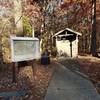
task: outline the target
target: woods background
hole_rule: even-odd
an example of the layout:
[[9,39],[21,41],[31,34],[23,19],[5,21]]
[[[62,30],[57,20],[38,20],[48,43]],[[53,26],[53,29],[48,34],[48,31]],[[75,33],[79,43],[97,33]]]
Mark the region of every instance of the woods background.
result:
[[[10,59],[10,50],[9,45],[10,47],[9,41],[10,35],[25,36],[32,36],[32,31],[34,27],[35,36],[42,40],[43,41],[42,48],[43,48],[48,45],[48,48],[51,48],[51,39],[52,35],[59,31],[68,27],[77,31],[81,33],[82,33],[82,37],[80,37],[79,42],[79,53],[82,54],[91,53],[91,43],[92,23],[92,0],[0,0],[0,46],[4,59],[6,60]],[[100,1],[98,0],[96,2],[96,46],[97,53],[98,52],[100,52],[100,28],[99,30],[100,24]],[[53,47],[52,47],[52,48],[56,49]]]

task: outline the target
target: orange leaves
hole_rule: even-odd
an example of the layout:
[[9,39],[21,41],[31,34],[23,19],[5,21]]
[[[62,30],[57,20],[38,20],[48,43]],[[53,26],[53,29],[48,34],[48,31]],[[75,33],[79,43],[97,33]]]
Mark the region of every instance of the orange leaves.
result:
[[39,17],[39,8],[37,6],[31,5],[27,5],[25,9],[25,12],[24,12],[28,17],[29,15],[29,17],[33,15],[34,16]]
[[28,2],[24,5],[23,10],[23,15],[28,17],[33,27],[37,30],[37,27],[38,29],[41,25],[42,15],[43,17],[41,10],[41,8],[35,0],[34,3],[30,3],[32,2],[29,0],[26,1]]
[[4,1],[1,0],[0,2],[0,6],[8,8],[12,8],[13,7],[13,3],[12,0],[2,0]]

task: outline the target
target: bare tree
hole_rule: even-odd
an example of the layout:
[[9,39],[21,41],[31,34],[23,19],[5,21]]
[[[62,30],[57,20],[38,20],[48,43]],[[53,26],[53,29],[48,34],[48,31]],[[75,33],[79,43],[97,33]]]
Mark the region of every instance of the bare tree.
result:
[[18,33],[16,34],[21,34],[19,35],[23,34],[23,29],[22,20],[22,16],[21,18],[22,14],[22,9],[21,0],[14,0],[14,11],[15,19],[15,23]]

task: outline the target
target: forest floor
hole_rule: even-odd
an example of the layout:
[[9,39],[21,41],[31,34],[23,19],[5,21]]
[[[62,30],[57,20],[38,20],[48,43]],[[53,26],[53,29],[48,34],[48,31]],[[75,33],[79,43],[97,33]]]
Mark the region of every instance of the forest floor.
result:
[[[28,92],[24,95],[26,96],[12,96],[8,98],[6,98],[8,100],[43,100],[44,97],[46,93],[46,91],[52,76],[55,69],[55,63],[53,62],[52,61],[50,65],[41,65],[39,61],[35,61],[34,64],[34,68],[31,67],[33,66],[29,66],[21,67],[20,69],[17,73],[17,81],[16,83],[12,83],[12,69],[10,68],[6,68],[9,70],[3,70],[0,74],[0,93],[7,93],[12,92],[12,93],[9,95],[13,94],[11,95],[15,94],[13,92],[16,91],[21,91]],[[0,100],[4,100],[6,99],[3,97],[1,96]],[[10,65],[9,67],[11,67]]]
[[79,64],[80,62],[82,72],[85,73],[94,84],[98,92],[100,93],[100,58],[93,57],[89,55],[85,55],[87,56],[79,56],[78,59]]
[[[6,94],[10,92],[18,91],[22,91],[26,92],[25,96],[14,96],[10,97],[9,96],[10,100],[43,100],[45,96],[50,81],[57,66],[56,64],[56,60],[54,61],[52,61],[50,65],[41,65],[39,61],[34,61],[34,65],[33,67],[28,65],[29,66],[22,67],[18,70],[16,74],[17,76],[17,81],[16,83],[12,83],[12,69],[11,65],[7,66],[7,65],[2,68],[0,74],[0,94],[4,92]],[[84,56],[79,56],[78,59],[66,59],[66,61],[64,60],[60,63],[64,64],[66,66],[67,63],[67,67],[73,71],[75,71],[83,73],[93,82],[98,92],[100,93],[100,59],[98,58],[93,57],[88,55]],[[5,98],[0,95],[0,100],[5,100]],[[8,98],[7,100],[9,100]]]

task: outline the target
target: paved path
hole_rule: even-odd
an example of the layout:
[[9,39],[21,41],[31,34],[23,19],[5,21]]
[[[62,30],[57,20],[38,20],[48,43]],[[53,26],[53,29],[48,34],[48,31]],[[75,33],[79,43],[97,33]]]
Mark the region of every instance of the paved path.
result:
[[57,65],[57,68],[55,73],[52,79],[48,88],[47,93],[45,97],[45,100],[100,100],[100,96],[96,91],[92,83],[88,80],[73,72],[69,70],[62,65]]

